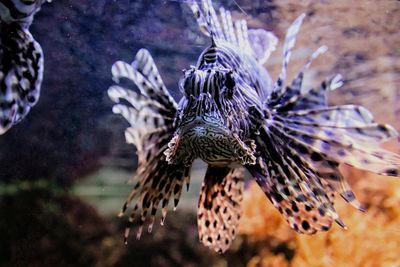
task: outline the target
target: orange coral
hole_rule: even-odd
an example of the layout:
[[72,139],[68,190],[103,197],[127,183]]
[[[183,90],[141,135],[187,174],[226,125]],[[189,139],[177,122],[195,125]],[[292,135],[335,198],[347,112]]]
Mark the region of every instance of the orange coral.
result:
[[282,254],[264,253],[251,259],[247,266],[400,266],[400,259],[398,255],[400,247],[400,188],[398,180],[394,179],[368,176],[358,172],[357,178],[353,182],[353,186],[360,199],[368,207],[368,211],[364,214],[358,211],[343,201],[337,199],[336,209],[348,227],[347,231],[335,226],[330,231],[310,236],[297,234],[291,230],[284,220],[266,198],[257,185],[252,184],[246,193],[244,199],[244,214],[240,229],[243,234],[250,236],[250,240],[268,239],[271,241],[276,240],[290,244],[294,249],[295,253],[293,258],[290,262],[284,258]]
[[254,257],[248,262],[247,267],[260,267],[258,266],[267,267],[287,267],[290,265],[289,264],[285,259],[283,255],[274,255],[268,254],[268,256],[262,256],[264,257],[258,256]]
[[278,241],[287,242],[295,237],[295,232],[291,231],[290,228],[283,219],[279,213],[268,200],[266,196],[256,184],[252,183],[248,189],[244,193],[243,206],[244,204],[243,216],[239,227],[239,231],[249,236],[253,241],[271,239],[275,239]]

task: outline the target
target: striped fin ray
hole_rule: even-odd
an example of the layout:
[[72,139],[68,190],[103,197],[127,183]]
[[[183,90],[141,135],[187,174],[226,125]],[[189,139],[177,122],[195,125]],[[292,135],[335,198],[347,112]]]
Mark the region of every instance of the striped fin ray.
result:
[[319,139],[324,142],[328,148],[328,142],[335,141],[340,143],[345,146],[351,146],[355,143],[362,145],[365,143],[372,147],[377,147],[381,143],[391,138],[398,136],[397,131],[392,127],[386,124],[370,123],[360,126],[341,126],[340,124],[336,126],[328,122],[317,127],[315,127],[316,123],[309,122],[307,117],[304,119],[308,121],[293,120],[289,120],[280,116],[275,117],[275,123],[282,123],[287,131],[294,131],[302,135],[307,136],[310,138]]
[[217,42],[222,39],[223,39],[223,35],[221,26],[217,17],[214,9],[210,0],[202,0],[201,3],[202,6],[201,9],[197,2],[189,2],[189,5],[197,21],[202,32],[206,35],[211,37],[213,42]]
[[126,78],[132,80],[136,84],[139,89],[141,94],[147,96],[152,99],[167,107],[172,106],[175,110],[178,106],[166,88],[161,78],[157,68],[148,50],[144,49],[140,49],[136,55],[134,61],[130,64],[121,61],[117,61],[112,67],[112,72],[114,81],[118,82],[122,78]]
[[236,35],[237,39],[237,43],[238,47],[247,47],[247,43],[245,44],[246,37],[245,39],[244,34],[244,33],[242,25],[243,25],[244,22],[246,24],[245,20],[236,20],[235,23]]
[[121,104],[116,104],[113,108],[113,112],[117,114],[121,114],[132,126],[127,129],[125,134],[127,142],[136,146],[138,151],[139,156],[146,151],[147,147],[153,143],[147,144],[143,142],[151,135],[168,132],[173,130],[172,124],[173,118],[165,115],[161,115],[159,111],[163,111],[162,107],[160,108],[159,103],[145,98],[128,89],[118,86],[111,86],[108,91],[108,93],[111,99],[118,103],[122,98],[132,104],[129,106]]
[[201,189],[198,207],[198,221],[199,239],[203,244],[219,253],[223,253],[228,249],[236,235],[238,225],[241,214],[241,205],[244,180],[243,173],[240,169],[221,168],[209,166]]
[[339,141],[343,144],[351,145],[354,143],[358,143],[362,144],[367,142],[371,146],[376,146],[387,140],[398,136],[397,131],[389,125],[376,123],[373,119],[372,114],[366,109],[361,106],[351,105],[343,105],[314,109],[297,111],[274,115],[274,120],[280,122],[289,128],[300,130],[309,134],[316,135],[321,139],[328,141],[335,140]]
[[[347,182],[337,169],[338,163],[334,161],[327,161],[323,166],[319,164],[314,164],[307,153],[304,153],[304,148],[299,147],[298,145],[294,145],[291,141],[287,141],[282,133],[294,131],[298,130],[285,127],[280,128],[278,128],[278,131],[269,131],[280,146],[277,146],[281,155],[284,155],[283,160],[290,162],[290,165],[300,173],[302,181],[298,183],[303,184],[302,189],[309,187],[311,188],[314,195],[318,194],[313,192],[323,192],[324,188],[328,191],[337,192],[348,202],[356,208],[362,211],[364,210],[360,203],[356,200],[355,196]],[[322,141],[323,146],[325,149],[329,147],[329,141]],[[306,135],[304,132],[302,138]]]
[[216,33],[215,34],[215,38],[218,39],[223,39],[224,37],[224,35],[222,31],[222,27],[218,18],[215,10],[212,4],[212,1],[210,0],[203,0],[202,2],[204,10],[206,11],[206,16],[208,19],[210,26],[211,24],[212,32]]
[[400,166],[400,156],[385,150],[377,148],[374,146],[371,147],[364,143],[362,145],[358,144],[356,140],[349,144],[342,144],[339,139],[324,139],[316,138],[312,135],[308,134],[308,135],[295,130],[290,130],[282,124],[275,122],[270,124],[269,129],[274,132],[277,136],[284,136],[290,146],[298,148],[299,153],[305,154],[311,162],[320,161],[324,165],[329,165],[328,162],[346,163],[357,168],[363,169],[383,175],[396,176],[392,173],[398,173]]
[[151,232],[157,210],[161,208],[162,218],[160,222],[164,222],[170,199],[173,198],[175,208],[178,203],[184,183],[189,183],[190,166],[184,166],[180,163],[174,164],[168,164],[164,153],[176,129],[174,121],[177,110],[177,105],[167,90],[148,51],[142,49],[137,54],[133,63],[129,64],[119,61],[112,66],[113,79],[118,82],[123,78],[135,83],[139,90],[138,93],[118,85],[111,86],[108,91],[109,96],[116,104],[113,108],[114,113],[121,114],[131,125],[125,132],[126,141],[136,146],[138,158],[138,166],[135,178],[136,182],[121,211],[120,216],[124,214],[130,204],[134,202],[124,235],[126,243],[132,225],[135,221],[139,226],[136,238],[140,237],[144,223],[149,219],[148,231]]
[[[350,187],[339,172],[338,168],[339,162],[332,159],[323,159],[315,161],[319,157],[308,152],[304,144],[295,142],[290,134],[291,133],[287,128],[275,126],[276,127],[271,127],[270,131],[274,138],[280,140],[281,154],[286,156],[286,160],[291,161],[294,168],[301,168],[306,176],[302,176],[303,181],[307,183],[310,186],[322,184],[327,183],[347,201],[359,210],[363,210],[362,206],[355,198],[355,196]],[[330,143],[326,141],[322,142],[324,148],[330,147]],[[286,131],[289,131],[289,135],[285,135]],[[302,135],[301,139],[305,139],[304,135]],[[309,180],[309,176],[314,178],[310,179]],[[285,149],[281,148],[283,147],[288,147]],[[316,189],[321,192],[320,189]]]
[[[303,181],[306,186],[298,187],[297,190],[310,199],[316,197],[316,192],[323,196],[323,191],[332,190],[337,192],[348,202],[359,210],[364,210],[362,206],[356,199],[349,185],[339,171],[338,167],[340,163],[346,163],[355,167],[388,176],[399,176],[400,170],[400,156],[377,147],[383,140],[397,136],[397,132],[392,127],[374,123],[372,116],[369,112],[360,107],[349,105],[350,106],[328,107],[321,109],[290,112],[286,114],[273,114],[264,127],[265,134],[260,136],[257,140],[257,146],[265,153],[264,158],[272,161],[271,166],[275,166],[281,176],[285,175],[293,178],[288,180],[282,180],[280,184],[293,186]],[[325,196],[319,200],[326,208],[320,210],[323,214],[327,213],[342,226],[341,222],[327,203]],[[293,194],[289,189],[286,194],[288,199],[293,200],[301,194]],[[278,192],[282,192],[278,179],[274,186]],[[337,120],[332,120],[330,116],[335,117],[335,113],[341,113]],[[318,117],[319,113],[326,114],[332,113],[329,117],[324,116]],[[312,114],[316,115],[315,120],[310,120]],[[307,188],[311,188],[313,194],[309,194]],[[276,173],[269,173],[269,176],[276,176]],[[292,120],[295,113],[296,120]],[[285,171],[279,170],[283,166]],[[273,153],[274,149],[279,152]],[[303,119],[300,114],[304,115]]]
[[272,202],[285,217],[293,229],[299,232],[304,233],[312,234],[318,231],[328,230],[330,228],[332,221],[337,221],[339,225],[344,226],[333,207],[333,201],[330,188],[323,185],[314,172],[309,166],[304,164],[298,157],[291,157],[290,152],[286,147],[284,141],[264,127],[257,142],[265,158],[270,159],[264,168],[268,173],[267,177],[271,177],[273,183],[272,187],[274,190],[275,197],[272,197]]
[[237,38],[235,32],[235,27],[230,12],[225,10],[221,7],[220,11],[221,23],[218,17],[212,4],[211,0],[201,0],[201,7],[195,2],[190,2],[189,5],[197,21],[202,32],[207,36],[212,36],[214,42],[218,43],[222,41],[223,42],[228,42],[236,46],[238,45]]
[[221,7],[219,11],[220,11],[220,15],[222,19],[222,23],[224,32],[225,40],[226,41],[234,45],[237,45],[237,37],[236,39],[234,24],[231,13],[229,10],[225,10],[225,9]]
[[245,53],[257,59],[262,64],[264,64],[268,58],[271,52],[275,49],[277,42],[277,38],[270,32],[260,29],[252,29],[248,30],[246,20],[233,20],[231,12],[221,7],[219,10],[219,17],[217,14],[212,4],[211,0],[201,0],[201,7],[195,2],[189,2],[189,5],[197,21],[201,31],[207,36],[211,36],[216,45],[221,44],[225,45],[227,44],[239,48],[242,53]]
[[151,98],[158,97],[155,100],[167,106],[171,106],[177,107],[176,103],[172,97],[169,93],[161,77],[152,57],[148,50],[144,49],[140,49],[136,55],[134,62],[132,62],[132,66],[145,77],[147,78],[149,82],[153,85],[154,91],[148,90],[150,94],[152,94]]
[[[136,176],[139,180],[135,185],[132,191],[120,212],[118,216],[123,216],[123,215],[134,198],[137,198],[128,220],[124,235],[124,239],[126,244],[130,231],[131,227],[135,221],[139,224],[139,228],[136,234],[137,239],[140,238],[144,224],[148,218],[149,219],[148,232],[152,231],[153,225],[157,211],[161,205],[162,214],[161,225],[163,225],[167,214],[170,198],[174,195],[179,198],[184,183],[188,178],[184,175],[189,173],[188,167],[168,164],[163,157],[163,151],[157,155],[154,155],[158,160],[149,162],[143,167],[139,167]],[[179,199],[175,198],[174,202],[177,206]]]
[[280,145],[273,148],[276,152],[274,157],[278,157],[281,163],[284,167],[282,175],[285,175],[293,179],[285,181],[297,186],[298,192],[294,195],[296,200],[302,200],[306,195],[313,206],[325,208],[326,207],[330,209],[334,212],[333,206],[331,205],[332,201],[329,194],[328,194],[331,190],[324,185],[315,175],[315,171],[309,164],[305,164],[294,157],[292,151],[289,149],[284,149],[285,145],[285,141],[279,136],[275,136],[273,132],[271,131],[268,136],[274,142]]
[[[293,81],[291,86],[285,87],[287,88],[278,95],[273,93],[273,99],[269,99],[266,103],[269,109],[274,109],[280,112],[300,110],[310,109],[314,108],[323,107],[327,106],[327,91],[335,89],[340,87],[342,83],[342,79],[341,75],[336,75],[332,78],[326,80],[321,83],[319,87],[306,90],[302,90],[301,86],[304,74],[303,76],[304,71],[301,71]],[[308,68],[312,61],[312,58],[304,65],[304,69]]]
[[[290,145],[286,146],[286,150],[285,154],[290,161],[295,161],[295,165],[296,164],[306,171],[303,172],[308,176],[314,177],[311,181],[303,180],[308,182],[318,181],[323,184],[328,184],[334,191],[339,193],[343,198],[357,209],[362,211],[364,210],[360,203],[357,200],[349,185],[339,171],[338,167],[339,163],[335,161],[331,160],[326,161],[321,163],[315,162],[311,159],[307,153],[304,153],[304,149],[299,146],[294,145],[294,147],[290,142]],[[283,136],[279,133],[275,134],[281,138]],[[328,144],[327,142],[324,144]]]
[[[276,172],[274,165],[276,166],[280,163],[274,163],[270,160],[268,164],[260,157],[256,165],[247,166],[247,168],[256,180],[259,185],[273,204],[284,217],[292,229],[300,233],[309,234],[313,234],[319,231],[327,231],[331,226],[333,221],[337,220],[338,223],[343,224],[334,210],[329,200],[325,202],[315,196],[313,192],[309,193],[310,189],[304,184],[293,182],[285,184],[286,188],[292,188],[292,190],[287,189],[282,192],[277,187],[280,183],[284,183],[289,177],[284,178],[284,172]],[[297,196],[292,195],[290,191],[298,191]]]
[[335,127],[335,128],[342,127],[352,127],[363,126],[366,124],[372,123],[374,122],[372,114],[368,110],[361,106],[353,105],[344,105],[340,106],[325,106],[320,108],[300,110],[293,111],[289,111],[282,113],[278,113],[279,117],[287,121],[293,122],[297,122],[305,124],[314,125],[318,123],[318,126]]
[[278,101],[271,105],[270,103],[270,107],[279,111],[280,112],[301,110],[314,109],[323,107],[327,106],[327,94],[329,90],[333,90],[341,86],[342,82],[342,76],[339,74],[333,77],[322,82],[319,87],[314,88],[307,90],[301,90],[301,91],[296,88],[288,87],[284,94],[280,97]]
[[297,35],[303,20],[306,16],[304,12],[303,14],[298,17],[292,24],[289,28],[286,34],[283,50],[283,58],[284,56],[282,68],[277,80],[274,86],[273,92],[272,99],[277,98],[283,94],[285,90],[285,85],[286,75],[287,69],[291,54],[295,44]]
[[361,169],[389,176],[400,176],[400,156],[380,148],[379,145],[384,141],[399,135],[392,126],[376,123],[371,113],[363,107],[354,105],[332,106],[327,106],[327,91],[336,89],[342,85],[341,75],[337,75],[330,79],[323,82],[320,87],[306,91],[301,90],[304,71],[308,68],[315,57],[324,52],[325,48],[320,48],[314,53],[289,87],[279,95],[275,93],[275,98],[269,100],[264,111],[264,121],[259,112],[252,113],[260,130],[256,138],[256,142],[261,158],[256,166],[246,166],[267,195],[293,228],[298,232],[311,234],[317,231],[324,231],[330,228],[333,221],[337,222],[340,226],[345,227],[333,207],[333,196],[335,192],[339,193],[345,200],[360,211],[364,211],[363,206],[357,200],[350,186],[341,174],[338,167],[342,162]]
[[189,6],[193,14],[196,19],[201,32],[205,35],[207,36],[211,36],[209,27],[207,23],[204,15],[197,2],[193,1],[194,2],[189,2]]

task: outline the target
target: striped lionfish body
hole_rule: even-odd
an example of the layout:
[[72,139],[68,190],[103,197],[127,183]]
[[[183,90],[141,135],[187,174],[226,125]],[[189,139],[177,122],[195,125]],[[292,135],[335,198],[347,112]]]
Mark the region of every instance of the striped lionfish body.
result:
[[43,72],[43,54],[40,44],[36,42],[29,31],[29,27],[32,22],[34,16],[39,10],[45,0],[10,0],[0,2],[0,55],[1,59],[0,68],[0,135],[3,134],[15,124],[21,121],[27,114],[31,107],[35,105],[39,98]]
[[[150,218],[149,231],[151,231],[157,209],[161,206],[163,224],[169,201],[172,197],[176,208],[184,184],[189,184],[190,168],[194,159],[200,158],[208,164],[198,204],[198,220],[199,238],[205,245],[219,252],[227,251],[236,234],[236,229],[241,213],[241,205],[244,175],[242,170],[247,170],[295,231],[310,234],[329,229],[334,221],[345,228],[334,208],[333,197],[336,192],[358,209],[363,209],[338,169],[340,162],[383,175],[399,176],[400,156],[379,148],[379,143],[398,135],[392,127],[374,122],[371,114],[364,107],[352,105],[327,106],[327,91],[340,87],[342,83],[340,75],[334,76],[315,88],[305,90],[302,86],[304,72],[315,58],[327,49],[322,47],[312,54],[310,59],[290,85],[285,85],[287,67],[304,14],[295,20],[289,29],[285,38],[283,68],[275,84],[262,66],[276,45],[276,39],[271,33],[258,29],[248,31],[245,20],[233,21],[230,12],[221,8],[218,16],[209,0],[202,0],[200,7],[197,3],[189,4],[201,29],[211,40],[211,45],[202,52],[196,65],[185,71],[178,85],[183,95],[177,104],[168,92],[148,51],[141,48],[132,64],[117,61],[111,69],[116,83],[123,77],[132,80],[139,88],[139,94],[116,84],[108,90],[110,98],[117,103],[112,110],[124,116],[132,124],[125,132],[127,142],[137,146],[138,162],[137,181],[121,212],[121,216],[135,197],[136,199],[125,233],[127,239],[131,224],[137,219],[140,226],[137,236],[139,238],[146,218]],[[119,103],[121,99],[126,100],[130,105]]]

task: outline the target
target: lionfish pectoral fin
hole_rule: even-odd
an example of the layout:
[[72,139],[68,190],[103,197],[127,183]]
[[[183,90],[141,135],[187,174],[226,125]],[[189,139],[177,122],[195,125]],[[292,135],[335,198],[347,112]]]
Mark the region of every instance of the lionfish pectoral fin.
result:
[[292,160],[285,158],[288,156],[279,156],[274,148],[272,148],[268,151],[269,157],[277,157],[275,161],[261,157],[257,159],[257,164],[246,166],[248,170],[274,206],[285,218],[291,228],[300,233],[307,234],[313,234],[319,231],[327,231],[331,227],[333,220],[344,226],[336,212],[333,206],[333,192],[329,187],[317,182],[317,177],[310,177],[310,181],[303,181],[299,179],[299,175],[305,176],[304,172],[299,168],[297,169],[290,165]]
[[236,235],[238,223],[241,215],[241,206],[244,178],[242,170],[219,167],[215,167],[209,166],[206,173],[205,179],[202,186],[198,206],[198,221],[199,239],[203,244],[219,253],[225,252],[229,247]]
[[174,211],[177,207],[185,182],[188,186],[190,179],[190,167],[186,167],[181,165],[172,165],[167,163],[162,155],[159,156],[150,161],[145,163],[139,167],[137,176],[138,180],[118,215],[121,216],[125,213],[132,201],[136,198],[135,202],[128,220],[124,235],[125,242],[126,244],[132,224],[136,222],[139,227],[136,236],[139,240],[145,222],[149,219],[148,232],[152,231],[157,211],[161,206],[161,225],[163,225],[167,214],[170,199],[173,198]]
[[[327,89],[337,82],[335,78],[321,84],[319,88],[296,93],[289,97],[291,90],[286,90],[278,102],[268,105],[269,116],[260,127],[260,132],[256,139],[256,145],[263,158],[260,170],[252,175],[258,175],[257,181],[281,213],[285,216],[292,228],[300,232],[309,233],[327,230],[333,221],[344,227],[343,223],[334,209],[333,193],[338,192],[347,202],[363,212],[363,207],[357,200],[349,185],[339,171],[339,164],[344,163],[383,175],[399,176],[400,157],[394,153],[378,148],[381,142],[398,135],[391,126],[375,123],[371,114],[363,107],[351,105],[328,107],[326,99]],[[261,177],[270,177],[267,182]]]
[[394,176],[400,176],[400,155],[378,148],[382,142],[398,135],[397,131],[389,125],[379,124],[374,121],[371,113],[363,107],[354,105],[328,106],[327,95],[329,90],[333,90],[343,85],[341,75],[336,75],[325,81],[318,87],[308,90],[302,90],[302,81],[304,73],[316,57],[326,51],[326,47],[322,46],[314,53],[297,76],[290,86],[284,86],[286,75],[286,70],[297,32],[305,15],[301,15],[290,27],[287,34],[284,49],[284,61],[281,73],[275,85],[274,94],[265,102],[264,119],[261,112],[253,108],[251,112],[251,117],[260,130],[255,139],[258,152],[260,156],[256,165],[247,167],[272,202],[286,218],[293,229],[305,233],[313,233],[319,230],[328,230],[334,220],[341,226],[345,227],[335,211],[334,206],[334,193],[339,193],[345,200],[358,209],[364,211],[363,207],[357,200],[349,185],[339,171],[339,164],[345,163],[355,167],[383,175]]
[[327,92],[342,85],[340,74],[323,82],[319,87],[308,90],[293,89],[289,86],[283,95],[275,102],[268,103],[268,107],[272,114],[267,127],[269,132],[280,142],[290,144],[293,151],[310,160],[310,164],[328,165],[337,165],[345,163],[355,167],[383,175],[394,176],[400,176],[400,155],[379,148],[380,143],[398,136],[397,131],[389,125],[376,123],[371,113],[362,106],[353,105],[327,106]]
[[[177,105],[166,88],[161,78],[150,54],[147,50],[141,49],[137,54],[134,61],[130,64],[120,61],[116,62],[112,68],[113,79],[117,82],[122,78],[128,79],[137,85],[140,94],[118,85],[111,86],[108,91],[109,96],[116,104],[113,108],[114,113],[120,114],[132,125],[124,132],[127,142],[136,146],[138,158],[138,168],[135,176],[137,181],[121,211],[120,216],[124,214],[133,200],[134,204],[124,235],[126,243],[132,223],[136,221],[139,226],[137,238],[141,235],[143,225],[149,216],[150,220],[148,231],[152,230],[154,219],[157,211],[161,205],[162,213],[161,223],[165,221],[169,200],[173,198],[175,207],[177,206],[183,185],[189,183],[190,167],[179,163],[171,164],[167,162],[165,152],[176,130],[174,120],[177,109]],[[120,103],[122,98],[127,104]]]

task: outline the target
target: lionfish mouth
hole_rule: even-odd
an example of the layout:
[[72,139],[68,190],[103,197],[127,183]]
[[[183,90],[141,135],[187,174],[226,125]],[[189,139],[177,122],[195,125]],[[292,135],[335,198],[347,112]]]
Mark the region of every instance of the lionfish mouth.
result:
[[211,122],[206,117],[198,116],[198,117],[177,131],[175,135],[168,145],[168,149],[165,151],[166,159],[170,164],[184,163],[186,166],[190,166],[195,159],[199,158],[209,164],[216,166],[224,166],[232,163],[251,164],[255,164],[254,148],[245,144],[237,135],[233,133],[227,128],[221,124],[215,122]]

